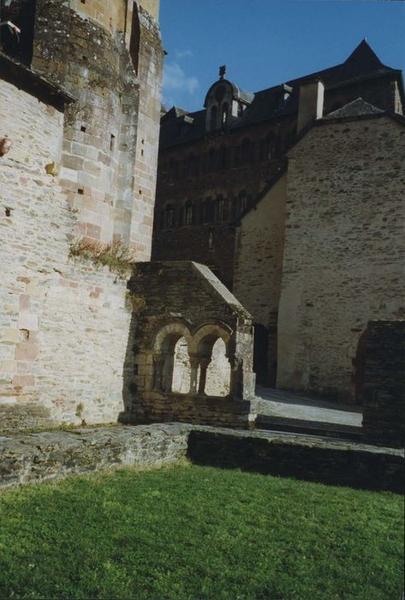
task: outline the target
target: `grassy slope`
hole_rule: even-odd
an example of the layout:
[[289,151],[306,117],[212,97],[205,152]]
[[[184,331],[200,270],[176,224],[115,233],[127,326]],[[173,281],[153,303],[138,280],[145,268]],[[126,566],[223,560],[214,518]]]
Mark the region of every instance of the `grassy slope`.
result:
[[235,599],[331,600],[336,598],[398,600],[401,590],[403,511],[403,498],[392,494],[359,491],[238,472],[186,466],[142,473],[128,470],[86,478],[71,478],[60,483],[23,488],[0,495],[0,598],[60,598],[83,599],[95,598],[172,599]]

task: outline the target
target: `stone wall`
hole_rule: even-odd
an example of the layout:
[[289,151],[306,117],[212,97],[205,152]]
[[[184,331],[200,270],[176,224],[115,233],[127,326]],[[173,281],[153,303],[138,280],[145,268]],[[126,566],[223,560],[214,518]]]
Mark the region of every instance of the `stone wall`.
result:
[[[119,239],[132,246],[138,260],[149,260],[151,248],[152,219],[155,193],[160,107],[160,90],[163,52],[157,23],[139,6],[139,19],[132,20],[132,10],[124,11],[125,3],[118,0],[107,3],[84,3],[79,2],[71,7],[56,0],[46,1],[38,0],[37,6],[32,68],[68,89],[77,100],[67,112],[60,175],[71,206],[77,213],[76,235],[104,242]],[[137,40],[137,54],[131,53],[131,41],[134,36]],[[136,2],[133,11],[138,10]]]
[[[0,292],[0,431],[50,426],[62,422],[78,424],[116,421],[123,408],[123,369],[127,348],[131,311],[126,302],[126,283],[119,275],[80,257],[71,258],[71,248],[77,238],[104,245],[119,240],[129,247],[137,260],[148,260],[150,256],[160,102],[159,98],[162,60],[161,42],[157,22],[139,5],[139,22],[123,9],[125,2],[62,3],[58,0],[37,0],[36,5],[32,71],[0,54],[0,139],[7,135],[13,143],[10,153],[0,158],[0,257],[2,276]],[[131,40],[138,35],[138,56],[131,55]],[[149,5],[156,8],[158,3],[150,1]]]
[[134,309],[125,368],[125,398],[126,412],[122,416],[123,421],[134,423],[160,421],[176,421],[249,427],[253,424],[255,417],[253,358],[252,324],[250,315],[235,298],[205,266],[194,263],[177,261],[138,264],[128,285]]
[[404,470],[405,464],[403,451],[389,448],[381,448],[347,441],[331,440],[317,437],[273,432],[248,432],[195,427],[190,431],[187,456],[193,463],[221,468],[231,468],[324,483],[376,490],[388,490],[404,494]]
[[[122,371],[126,348],[131,311],[125,307],[125,283],[107,269],[97,270],[91,262],[74,261],[69,258],[70,245],[77,215],[71,210],[57,177],[47,174],[45,167],[58,159],[61,150],[63,131],[63,113],[0,79],[0,120],[13,143],[10,153],[0,159],[0,227],[1,233],[0,258],[2,279],[0,290],[0,397],[1,429],[10,431],[47,425],[51,422],[90,423],[116,421],[122,406]],[[17,118],[10,118],[10,105],[16,112]]]
[[286,213],[286,174],[280,177],[263,197],[258,204],[241,219],[237,232],[235,255],[235,268],[234,291],[236,296],[252,315],[255,323],[264,326],[267,331],[267,364],[263,365],[267,372],[266,383],[274,384],[277,367],[277,322],[281,285]]
[[404,455],[399,449],[379,448],[362,444],[272,432],[248,432],[217,428],[174,424],[156,424],[147,426],[83,429],[67,432],[60,431],[0,437],[0,488],[59,479],[66,476],[82,474],[122,467],[132,467],[144,469],[179,463],[187,459],[196,464],[225,468],[232,468],[331,484],[403,493]]
[[170,424],[164,425],[129,427],[116,427],[93,429],[82,429],[69,432],[48,432],[0,438],[0,488],[57,479],[70,475],[82,474],[119,467],[128,466],[145,469],[176,463],[186,458],[189,427],[185,425]]
[[[157,197],[153,242],[153,260],[191,260],[207,265],[229,289],[233,290],[235,235],[234,223],[246,208],[260,195],[272,174],[276,173],[280,162],[279,155],[259,158],[259,146],[268,135],[276,136],[280,132],[275,124],[263,124],[231,136],[219,135],[208,136],[191,144],[184,144],[161,150],[159,159]],[[240,150],[242,143],[247,138],[251,145],[249,156],[243,159],[235,157],[236,149]],[[168,204],[174,208],[174,220],[172,228],[165,224],[165,211]],[[280,135],[285,146],[294,129],[294,125],[288,124]],[[185,209],[188,202],[193,206],[192,223],[185,223]],[[204,215],[206,202],[211,202],[211,216]],[[209,164],[211,154],[214,153],[214,164]],[[220,199],[223,204],[221,209],[218,204]]]
[[287,190],[287,221],[278,327],[278,387],[310,391],[347,401],[355,401],[352,383],[353,362],[360,337],[369,320],[399,319],[405,316],[405,281],[403,275],[405,208],[403,200],[404,176],[405,129],[400,116],[397,120],[380,114],[376,116],[336,120],[324,120],[306,134],[290,153]]
[[392,446],[404,447],[405,443],[405,321],[396,321],[369,322],[356,356],[356,369],[358,376],[357,394],[359,402],[363,403],[363,426],[366,438],[372,442]]

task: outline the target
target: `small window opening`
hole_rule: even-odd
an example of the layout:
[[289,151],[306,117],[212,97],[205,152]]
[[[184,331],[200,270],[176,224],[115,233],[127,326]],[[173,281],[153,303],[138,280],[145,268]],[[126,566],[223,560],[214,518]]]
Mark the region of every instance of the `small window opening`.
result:
[[221,119],[222,124],[224,127],[227,123],[228,122],[229,106],[227,102],[224,102],[222,106],[222,110]]
[[5,213],[6,217],[10,217],[11,215],[11,208],[7,207],[5,209]]
[[140,41],[140,24],[137,6],[135,2],[132,3],[133,8],[132,25],[131,31],[130,46],[130,54],[134,68],[136,74],[138,74],[139,61]]
[[184,217],[185,225],[192,225],[193,223],[193,206],[189,201],[185,206],[185,210]]
[[79,188],[77,191],[77,192],[79,195],[83,195],[84,194],[84,190],[83,188]]
[[86,132],[86,126],[81,126],[81,132]]
[[168,205],[166,206],[165,215],[165,227],[170,228],[174,227],[175,215],[175,211],[173,206],[172,205]]
[[114,151],[115,145],[115,135],[113,134],[111,134],[110,139],[110,150],[111,152]]

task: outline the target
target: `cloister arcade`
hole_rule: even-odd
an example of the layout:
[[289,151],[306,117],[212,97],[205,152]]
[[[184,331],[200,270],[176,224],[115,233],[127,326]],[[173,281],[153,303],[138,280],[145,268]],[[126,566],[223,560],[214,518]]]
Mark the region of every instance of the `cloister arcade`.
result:
[[228,354],[228,346],[230,342],[230,331],[225,325],[221,325],[209,323],[202,326],[192,335],[186,324],[179,322],[175,322],[161,328],[156,336],[153,354],[153,390],[167,393],[194,394],[221,397],[229,396],[231,389],[231,366]]
[[253,326],[251,316],[237,300],[223,285],[208,267],[191,261],[138,263],[128,286],[131,294],[143,299],[141,311],[133,315],[125,372],[125,412],[122,416],[123,421],[132,423],[149,422],[181,422],[243,427],[250,427],[256,418],[255,377],[253,370]]

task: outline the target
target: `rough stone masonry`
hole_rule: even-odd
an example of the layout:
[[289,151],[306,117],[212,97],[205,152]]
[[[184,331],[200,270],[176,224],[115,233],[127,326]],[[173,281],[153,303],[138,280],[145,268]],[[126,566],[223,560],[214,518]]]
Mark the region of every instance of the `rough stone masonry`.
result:
[[[118,0],[107,2],[62,2],[37,0],[30,31],[23,30],[24,53],[15,53],[7,46],[0,53],[0,139],[9,139],[10,151],[0,158],[0,260],[1,266],[0,309],[0,430],[7,431],[48,426],[64,422],[78,424],[116,421],[122,408],[123,369],[130,321],[131,309],[126,303],[126,282],[106,267],[98,268],[90,261],[70,257],[72,245],[78,238],[93,246],[119,243],[130,249],[135,260],[148,260],[150,255],[160,108],[160,90],[163,52],[157,23],[158,1],[128,3]],[[16,22],[24,21],[27,3],[12,0],[9,7]]]

